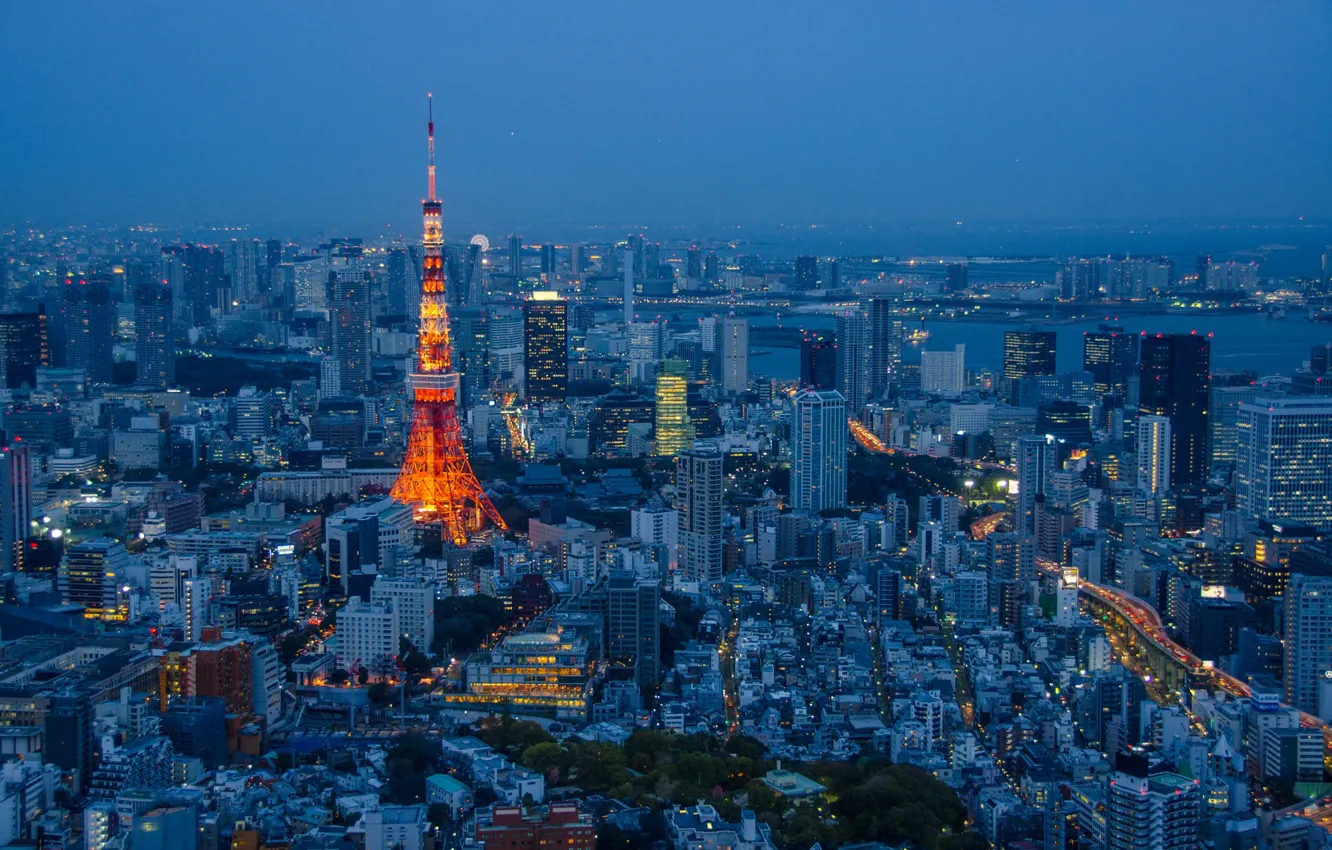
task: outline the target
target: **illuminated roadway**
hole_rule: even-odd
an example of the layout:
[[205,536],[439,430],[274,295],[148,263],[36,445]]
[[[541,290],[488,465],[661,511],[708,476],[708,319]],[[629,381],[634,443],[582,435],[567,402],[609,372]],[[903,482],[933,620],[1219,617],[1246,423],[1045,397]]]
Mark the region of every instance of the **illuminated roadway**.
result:
[[[1079,592],[1115,610],[1140,635],[1162,653],[1173,657],[1177,664],[1200,676],[1210,678],[1220,688],[1235,697],[1248,697],[1253,692],[1248,684],[1206,662],[1173,640],[1165,633],[1159,614],[1153,606],[1120,591],[1079,578]],[[1275,817],[1293,813],[1309,818],[1325,827],[1332,827],[1332,794],[1313,801],[1304,801],[1274,812]],[[1326,754],[1331,739],[1328,723],[1302,710],[1299,714],[1301,727],[1323,730]],[[1038,560],[1039,569],[1049,574],[1061,576],[1061,569],[1050,561]]]

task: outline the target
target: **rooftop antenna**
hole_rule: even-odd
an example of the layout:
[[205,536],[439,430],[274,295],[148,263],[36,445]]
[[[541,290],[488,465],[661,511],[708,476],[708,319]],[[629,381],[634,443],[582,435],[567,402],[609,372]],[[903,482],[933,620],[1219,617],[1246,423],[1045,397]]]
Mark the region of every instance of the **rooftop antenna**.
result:
[[428,201],[436,201],[435,157],[433,111],[433,95],[428,92]]

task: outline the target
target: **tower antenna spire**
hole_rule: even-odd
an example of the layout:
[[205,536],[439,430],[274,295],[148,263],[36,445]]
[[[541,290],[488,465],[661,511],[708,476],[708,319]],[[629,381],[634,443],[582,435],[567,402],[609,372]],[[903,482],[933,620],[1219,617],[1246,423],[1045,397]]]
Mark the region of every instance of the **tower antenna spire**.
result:
[[436,201],[436,177],[433,108],[433,95],[428,92],[428,200]]

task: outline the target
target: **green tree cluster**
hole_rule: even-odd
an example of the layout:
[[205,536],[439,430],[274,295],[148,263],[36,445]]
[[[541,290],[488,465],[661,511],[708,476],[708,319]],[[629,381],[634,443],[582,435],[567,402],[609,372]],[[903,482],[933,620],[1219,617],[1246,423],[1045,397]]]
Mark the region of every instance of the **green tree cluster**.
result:
[[437,654],[447,651],[457,657],[463,657],[477,650],[485,639],[493,632],[507,623],[508,615],[502,602],[487,594],[461,597],[452,597],[435,601],[435,636],[431,651]]

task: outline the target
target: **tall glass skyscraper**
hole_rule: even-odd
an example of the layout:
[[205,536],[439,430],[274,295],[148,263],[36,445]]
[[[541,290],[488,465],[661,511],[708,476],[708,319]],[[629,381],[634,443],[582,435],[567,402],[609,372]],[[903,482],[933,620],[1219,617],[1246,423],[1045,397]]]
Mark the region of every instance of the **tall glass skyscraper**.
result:
[[1294,523],[1332,530],[1332,479],[1328,473],[1332,466],[1332,399],[1325,397],[1257,398],[1240,406],[1236,426],[1237,435],[1235,496],[1237,509],[1246,514],[1277,523]]
[[1158,334],[1143,338],[1141,348],[1139,411],[1143,414],[1169,417],[1171,424],[1171,483],[1176,488],[1202,483],[1208,472],[1207,442],[1209,434],[1210,356],[1210,338],[1195,334]]
[[567,393],[568,354],[567,302],[551,291],[534,292],[524,306],[525,339],[524,344],[524,374],[525,399],[530,404],[564,401]]

